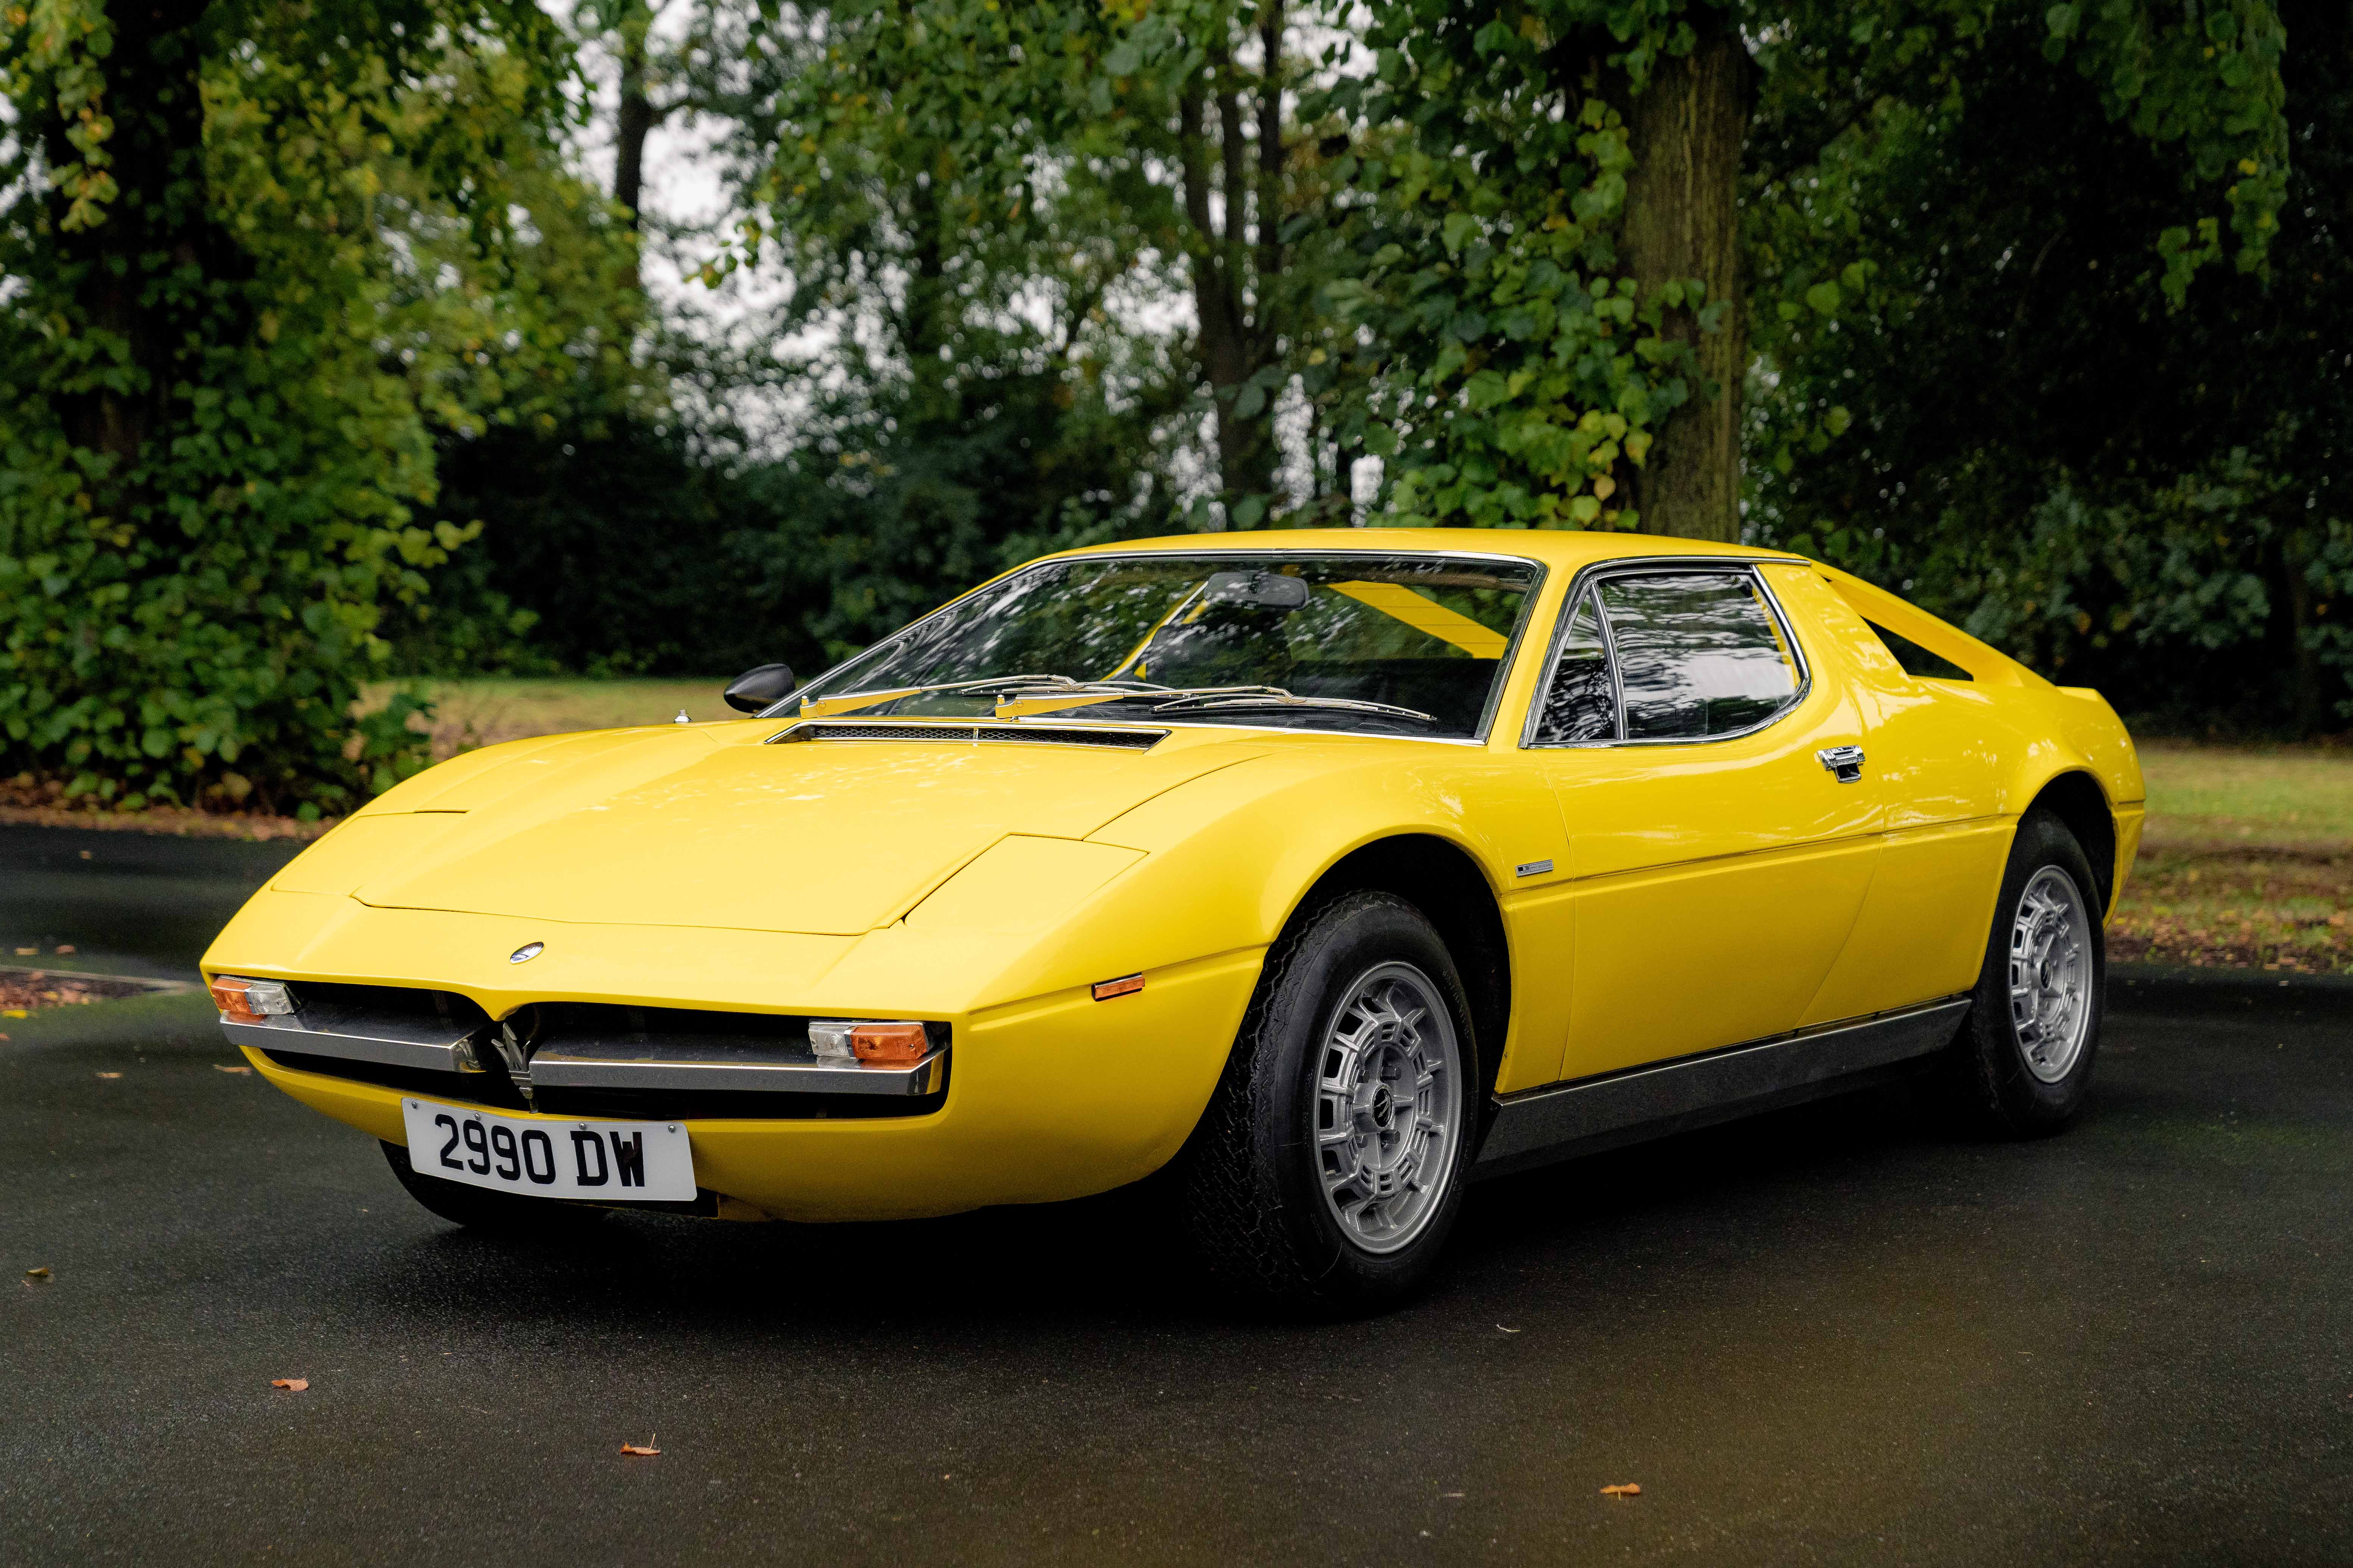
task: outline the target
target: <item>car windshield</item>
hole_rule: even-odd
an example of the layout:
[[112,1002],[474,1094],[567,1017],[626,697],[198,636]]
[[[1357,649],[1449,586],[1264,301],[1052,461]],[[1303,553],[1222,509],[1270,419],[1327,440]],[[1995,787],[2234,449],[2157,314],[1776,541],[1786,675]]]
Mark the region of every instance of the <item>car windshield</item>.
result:
[[[1039,563],[987,587],[886,639],[797,692],[784,709],[893,716],[1022,718],[1046,712],[1101,720],[1232,723],[1464,739],[1480,734],[1540,569],[1526,562],[1363,553],[1204,553],[1077,558]],[[893,693],[884,700],[859,700],[863,693]]]

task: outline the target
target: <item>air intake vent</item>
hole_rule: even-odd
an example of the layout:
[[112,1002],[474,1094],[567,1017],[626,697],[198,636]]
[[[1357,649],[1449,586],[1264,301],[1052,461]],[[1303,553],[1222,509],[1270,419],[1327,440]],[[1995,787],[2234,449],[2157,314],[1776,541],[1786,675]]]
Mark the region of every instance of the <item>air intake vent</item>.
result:
[[877,742],[957,743],[997,742],[1063,745],[1141,751],[1149,750],[1170,732],[1166,730],[1115,729],[1006,724],[966,724],[920,722],[843,722],[812,721],[797,725],[772,738],[770,743],[820,742]]

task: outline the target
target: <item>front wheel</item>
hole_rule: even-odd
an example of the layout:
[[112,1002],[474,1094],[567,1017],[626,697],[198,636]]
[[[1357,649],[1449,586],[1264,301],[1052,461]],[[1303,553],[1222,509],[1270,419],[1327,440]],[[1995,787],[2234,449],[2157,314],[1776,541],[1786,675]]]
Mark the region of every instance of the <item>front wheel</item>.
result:
[[1473,1148],[1484,1081],[1466,996],[1447,947],[1419,910],[1391,894],[1364,891],[1341,897],[1307,918],[1275,944],[1219,1089],[1172,1172],[1187,1231],[1211,1272],[1231,1289],[1279,1305],[1343,1311],[1370,1309],[1401,1298],[1430,1275],[1459,1210]]
[[2078,840],[2054,815],[2036,810],[2021,820],[2007,868],[1968,1024],[1954,1045],[1952,1066],[1964,1106],[1979,1127],[1999,1136],[2031,1139],[2061,1131],[2079,1115],[2088,1093],[2104,1011],[2105,947],[2094,878]]

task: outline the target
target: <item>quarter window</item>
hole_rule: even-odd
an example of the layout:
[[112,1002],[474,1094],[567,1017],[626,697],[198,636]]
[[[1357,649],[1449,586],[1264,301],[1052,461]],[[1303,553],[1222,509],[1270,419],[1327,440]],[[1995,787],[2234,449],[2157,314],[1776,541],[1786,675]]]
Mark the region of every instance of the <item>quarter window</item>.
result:
[[1617,735],[1617,700],[1608,663],[1608,653],[1593,596],[1588,593],[1580,599],[1565,632],[1552,679],[1547,689],[1535,738],[1538,744],[1562,744],[1612,739]]
[[1623,736],[1630,740],[1703,738],[1746,731],[1766,721],[1794,700],[1800,683],[1797,666],[1760,589],[1747,574],[1649,574],[1605,579],[1599,590],[1613,647],[1623,706]]

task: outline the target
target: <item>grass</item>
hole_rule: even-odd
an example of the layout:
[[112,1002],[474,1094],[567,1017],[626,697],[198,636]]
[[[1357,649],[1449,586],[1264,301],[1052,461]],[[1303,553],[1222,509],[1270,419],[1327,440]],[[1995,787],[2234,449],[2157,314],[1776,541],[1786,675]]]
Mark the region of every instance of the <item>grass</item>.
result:
[[2141,748],[2148,791],[2148,818],[2140,855],[2110,927],[2111,954],[2118,960],[2353,974],[2353,753],[2339,750],[2222,748],[2159,743]]
[[[699,679],[626,679],[622,680],[484,679],[429,683],[438,715],[432,731],[434,757],[440,761],[460,751],[503,741],[551,733],[667,722],[683,710],[693,721],[738,717],[721,699],[728,676]],[[376,706],[385,700],[389,686],[372,688],[364,701]]]

